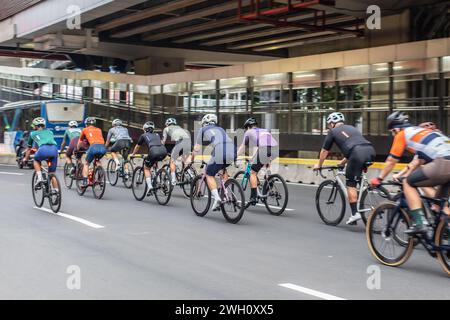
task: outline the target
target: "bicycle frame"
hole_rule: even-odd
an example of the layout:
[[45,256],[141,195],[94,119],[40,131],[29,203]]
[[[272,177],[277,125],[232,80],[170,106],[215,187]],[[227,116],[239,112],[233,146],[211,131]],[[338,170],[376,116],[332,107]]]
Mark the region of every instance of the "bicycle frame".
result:
[[[224,190],[224,194],[226,199],[229,200],[229,196],[228,191],[225,187],[225,183],[223,179],[223,177],[226,171],[226,169],[222,169],[217,175],[219,177],[220,183],[220,187]],[[197,192],[199,192],[199,190],[203,190],[203,188],[205,185],[205,183],[207,188],[208,186],[207,187],[206,177],[206,172],[202,173],[202,177],[200,185],[198,189],[197,188]],[[206,164],[202,164],[201,168],[204,168],[202,167]],[[224,200],[223,198],[222,201]]]
[[[251,171],[252,162],[247,160],[247,164],[241,184],[241,185],[244,191],[247,187],[249,182]],[[261,188],[262,190],[262,188],[261,184],[258,184],[257,189],[257,194],[259,198],[266,198],[269,196],[262,194]],[[266,170],[264,174],[264,179],[267,180],[267,178],[271,175],[270,168],[270,164],[266,164],[265,166]]]

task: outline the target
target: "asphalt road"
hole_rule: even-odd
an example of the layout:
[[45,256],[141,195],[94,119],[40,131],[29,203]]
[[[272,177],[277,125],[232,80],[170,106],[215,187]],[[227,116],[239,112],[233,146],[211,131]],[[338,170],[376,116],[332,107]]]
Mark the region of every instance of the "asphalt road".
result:
[[[73,190],[63,189],[62,213],[67,215],[59,216],[34,208],[30,184],[32,171],[0,165],[0,299],[328,299],[332,298],[355,299],[450,299],[450,278],[441,270],[440,265],[421,248],[415,250],[409,261],[398,269],[379,265],[369,252],[362,226],[351,227],[347,226],[331,227],[324,225],[316,213],[314,198],[316,190],[315,186],[289,185],[290,199],[288,206],[291,210],[278,217],[269,215],[262,206],[247,210],[238,225],[228,224],[220,213],[211,213],[202,218],[195,216],[188,201],[178,188],[167,207],[159,206],[152,197],[138,203],[128,188],[108,186],[103,200],[95,200],[90,189],[83,198]],[[372,265],[380,269],[380,288],[369,290],[367,283]]]

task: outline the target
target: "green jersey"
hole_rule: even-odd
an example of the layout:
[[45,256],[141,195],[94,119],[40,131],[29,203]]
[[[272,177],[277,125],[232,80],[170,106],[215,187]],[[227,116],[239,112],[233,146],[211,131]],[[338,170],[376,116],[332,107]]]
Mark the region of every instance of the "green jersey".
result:
[[67,139],[69,143],[72,139],[79,137],[81,133],[81,129],[79,128],[70,128],[66,130],[64,135],[63,140],[64,142]]
[[57,145],[56,141],[55,141],[53,132],[49,130],[45,129],[41,130],[37,130],[32,132],[31,133],[28,140],[28,147],[32,147],[34,141],[40,148],[43,145]]

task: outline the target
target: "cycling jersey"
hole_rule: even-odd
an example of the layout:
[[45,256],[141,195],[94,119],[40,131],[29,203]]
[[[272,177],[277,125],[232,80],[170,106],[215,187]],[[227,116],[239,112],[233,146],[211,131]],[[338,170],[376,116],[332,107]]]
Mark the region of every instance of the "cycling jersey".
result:
[[161,140],[159,134],[155,133],[145,132],[147,133],[142,134],[138,140],[137,144],[140,146],[142,146],[145,142],[150,150],[152,147],[157,146],[162,146]]
[[350,125],[340,125],[340,126],[330,129],[326,138],[323,145],[323,149],[328,151],[331,150],[333,143],[337,143],[336,144],[347,159],[350,157],[353,148],[358,145],[372,145],[368,140],[366,140],[358,129]]
[[105,142],[102,133],[101,129],[93,126],[88,126],[81,131],[80,139],[83,140],[83,139],[87,139],[90,145],[99,144],[104,144]]
[[245,132],[244,139],[244,143],[246,146],[267,147],[274,147],[278,145],[277,141],[274,139],[272,135],[268,130],[260,128],[255,128],[248,130]]
[[221,144],[233,144],[233,142],[224,129],[216,125],[207,125],[200,130],[197,136],[196,143],[197,144],[201,145],[205,142],[215,147]]
[[428,163],[438,158],[446,157],[450,156],[450,139],[441,133],[429,129],[413,126],[406,128],[398,133],[394,138],[393,144],[389,154],[392,157],[396,159],[400,159],[406,149],[412,153],[416,154],[421,159]]
[[67,141],[66,140],[70,143],[74,138],[78,138],[79,137],[81,133],[81,129],[79,128],[70,128],[66,130],[63,137],[63,141]]
[[28,139],[28,145],[31,149],[32,146],[34,141],[40,148],[42,145],[57,145],[56,141],[55,141],[53,132],[47,129],[42,129],[44,130],[38,130],[31,132],[31,133]]
[[130,137],[128,129],[122,126],[116,126],[118,127],[113,127],[109,129],[107,137],[107,141],[109,138],[110,142],[113,138],[114,141],[123,140],[128,140],[132,141],[131,137]]
[[183,139],[190,139],[190,134],[185,130],[179,126],[177,125],[170,125],[163,130],[163,142],[164,144],[169,136],[173,141],[177,142]]

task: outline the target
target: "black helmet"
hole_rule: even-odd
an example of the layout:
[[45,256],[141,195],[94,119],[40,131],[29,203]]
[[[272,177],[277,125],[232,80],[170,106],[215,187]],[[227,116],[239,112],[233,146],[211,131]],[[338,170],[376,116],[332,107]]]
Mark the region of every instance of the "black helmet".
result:
[[404,113],[400,111],[396,111],[391,114],[387,117],[387,125],[389,130],[391,130],[395,128],[402,128],[411,126],[408,116],[404,114]]
[[155,126],[154,122],[150,121],[146,122],[143,126],[143,130],[146,132],[153,132],[153,131],[155,127]]
[[247,119],[244,124],[244,129],[246,129],[251,126],[257,125],[258,124],[256,119],[254,117],[250,117],[252,118]]

